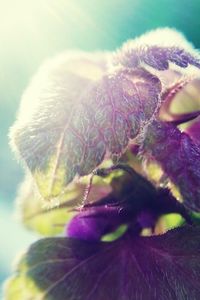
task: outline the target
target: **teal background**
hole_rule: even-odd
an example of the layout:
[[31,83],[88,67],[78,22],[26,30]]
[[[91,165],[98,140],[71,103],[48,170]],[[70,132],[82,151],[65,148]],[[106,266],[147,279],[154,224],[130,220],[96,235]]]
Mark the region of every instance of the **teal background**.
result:
[[0,258],[0,283],[10,272],[11,262],[18,251],[36,238],[33,234],[28,232],[13,218],[14,210],[14,201],[18,183],[22,180],[23,173],[10,150],[7,136],[9,128],[14,121],[21,94],[32,76],[37,70],[43,60],[67,49],[74,49],[91,50],[104,49],[113,50],[121,45],[125,41],[151,29],[164,26],[173,27],[183,32],[189,40],[193,42],[196,48],[200,47],[200,0],[179,0],[175,1],[169,0],[152,1],[148,0],[76,0],[9,0],[5,1],[0,0],[0,39],[1,43],[0,50],[0,233],[1,237]]

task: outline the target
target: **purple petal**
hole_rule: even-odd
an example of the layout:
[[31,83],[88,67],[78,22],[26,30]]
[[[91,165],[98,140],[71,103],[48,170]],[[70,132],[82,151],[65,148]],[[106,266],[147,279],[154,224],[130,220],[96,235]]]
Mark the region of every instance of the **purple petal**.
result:
[[126,233],[122,238],[113,242],[89,242],[74,239],[64,238],[49,238],[41,240],[32,245],[24,257],[22,266],[26,265],[25,271],[18,269],[16,276],[25,275],[32,279],[39,288],[42,294],[42,299],[55,300],[61,300],[65,299],[72,300],[76,299],[83,300],[121,300],[150,299],[154,300],[159,299],[165,300],[172,299],[180,300],[185,299],[191,299],[198,300],[200,296],[200,231],[198,227],[185,226],[185,227],[174,229],[160,236],[144,237],[134,237],[130,233]]
[[79,239],[90,240],[100,240],[103,235],[113,232],[119,226],[123,223],[122,217],[120,215],[120,207],[112,207],[104,206],[102,207],[92,207],[85,209],[83,207],[82,211],[74,217],[66,227],[66,236],[75,238]]
[[184,206],[174,198],[168,189],[157,189],[149,182],[145,178],[133,171],[133,176],[125,176],[119,179],[116,183],[116,191],[114,186],[114,190],[105,197],[94,203],[90,203],[82,208],[66,227],[66,236],[86,240],[100,240],[103,235],[114,232],[120,225],[126,224],[128,228],[137,228],[137,235],[144,228],[148,228],[154,230],[157,221],[160,216],[171,213],[179,213],[188,223],[192,223],[190,217]]

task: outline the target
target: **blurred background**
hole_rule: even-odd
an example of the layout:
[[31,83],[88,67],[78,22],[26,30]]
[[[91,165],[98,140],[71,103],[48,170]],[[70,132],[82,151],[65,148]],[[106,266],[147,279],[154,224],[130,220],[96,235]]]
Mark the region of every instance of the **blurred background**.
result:
[[9,128],[14,121],[22,93],[43,60],[67,49],[79,49],[92,51],[99,49],[113,50],[118,47],[125,41],[151,29],[164,26],[173,27],[183,32],[196,48],[200,48],[200,0],[194,0],[108,0],[0,0],[0,39],[1,43],[0,50],[0,239],[1,243],[0,250],[0,285],[11,272],[11,265],[17,252],[27,246],[37,237],[25,230],[21,224],[14,218],[15,206],[14,202],[18,185],[23,177],[23,170],[17,163],[9,147],[8,134]]

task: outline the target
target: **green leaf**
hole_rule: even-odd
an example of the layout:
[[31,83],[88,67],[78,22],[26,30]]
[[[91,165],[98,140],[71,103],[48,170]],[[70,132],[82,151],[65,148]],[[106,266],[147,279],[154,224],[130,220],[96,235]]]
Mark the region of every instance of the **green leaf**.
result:
[[[67,224],[74,214],[74,209],[82,204],[86,188],[89,181],[89,178],[83,180],[76,183],[71,183],[63,192],[58,198],[56,203],[54,202],[52,207],[48,206],[41,196],[37,188],[31,175],[27,174],[27,175],[18,192],[17,200],[18,210],[19,215],[22,221],[27,228],[35,231],[42,235],[47,236],[53,236],[63,232],[66,222]],[[109,192],[112,189],[100,178],[96,177],[88,197],[88,201],[91,202],[99,199]]]

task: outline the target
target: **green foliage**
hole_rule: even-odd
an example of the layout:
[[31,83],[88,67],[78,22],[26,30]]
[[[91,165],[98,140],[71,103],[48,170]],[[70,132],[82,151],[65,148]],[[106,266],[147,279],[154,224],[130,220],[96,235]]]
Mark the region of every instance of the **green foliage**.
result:
[[[32,177],[27,176],[21,186],[19,190],[17,199],[18,207],[19,214],[23,223],[27,228],[37,232],[44,236],[53,236],[63,232],[65,225],[72,217],[75,213],[75,209],[79,207],[82,203],[84,196],[85,191],[89,182],[89,178],[85,178],[81,181],[74,183],[70,184],[57,199],[57,202],[49,203],[43,200],[39,193]],[[96,199],[100,198],[104,195],[110,191],[110,187],[103,180],[99,178],[95,178],[91,192],[88,197],[88,201],[92,202]],[[109,182],[108,178],[106,182]]]

